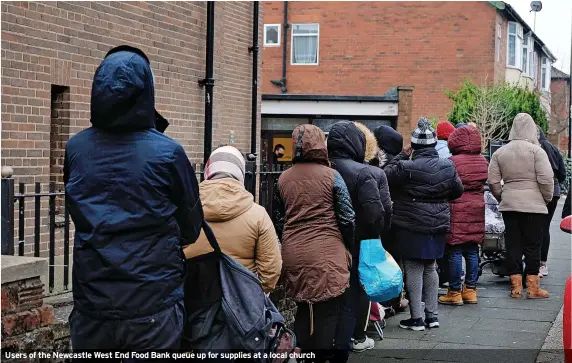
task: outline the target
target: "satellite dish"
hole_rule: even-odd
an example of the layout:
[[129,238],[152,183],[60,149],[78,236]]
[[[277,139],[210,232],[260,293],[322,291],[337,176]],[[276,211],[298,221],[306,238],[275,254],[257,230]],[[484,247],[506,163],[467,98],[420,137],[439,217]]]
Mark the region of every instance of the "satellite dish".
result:
[[531,7],[531,12],[538,12],[542,10],[542,2],[540,1],[532,1],[530,5]]

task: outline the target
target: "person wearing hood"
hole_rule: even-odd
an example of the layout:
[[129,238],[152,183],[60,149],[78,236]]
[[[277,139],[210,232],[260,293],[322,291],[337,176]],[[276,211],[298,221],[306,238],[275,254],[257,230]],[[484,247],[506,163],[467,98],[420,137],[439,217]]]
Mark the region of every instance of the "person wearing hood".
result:
[[70,138],[66,145],[64,168],[66,203],[75,227],[75,237],[73,255],[73,286],[74,308],[69,318],[71,338],[74,351],[89,349],[138,350],[176,349],[180,347],[184,322],[183,288],[185,276],[185,263],[182,246],[196,242],[203,224],[203,215],[195,173],[181,144],[161,133],[169,123],[155,111],[154,82],[149,60],[141,50],[127,46],[121,46],[110,51],[95,72],[91,95],[91,127]]
[[395,130],[389,126],[381,125],[374,132],[378,147],[378,152],[375,158],[369,162],[373,165],[378,166],[383,169],[387,163],[402,151],[403,147],[403,137]]
[[[350,286],[343,296],[340,320],[336,337],[336,345],[339,355],[335,361],[347,362],[349,356],[350,344],[352,349],[360,351],[374,348],[373,339],[367,337],[361,323],[368,321],[368,312],[358,308],[368,301],[367,295],[360,284],[358,274],[360,244],[362,240],[379,239],[383,231],[385,213],[379,191],[378,183],[370,167],[364,163],[366,152],[366,135],[352,122],[342,121],[333,125],[328,135],[327,146],[332,166],[343,177],[348,189],[356,216],[356,233],[351,251],[353,260],[350,278]],[[356,326],[356,319],[361,324]],[[353,335],[354,342],[350,343]],[[364,316],[357,316],[358,312]]]
[[278,195],[280,218],[277,222],[277,230],[282,243],[283,270],[282,278],[286,294],[296,302],[297,308],[294,327],[298,345],[303,352],[313,351],[316,355],[316,361],[323,362],[332,358],[335,336],[337,329],[343,294],[349,286],[351,258],[350,251],[354,242],[355,216],[348,190],[341,175],[330,167],[327,152],[324,132],[316,126],[306,124],[297,126],[293,132],[293,166],[282,173],[278,181]]
[[[200,185],[200,197],[205,217],[217,238],[222,251],[240,263],[258,276],[265,293],[273,291],[280,276],[282,261],[278,239],[272,222],[265,208],[255,203],[253,195],[244,188],[245,168],[245,159],[237,148],[230,146],[225,146],[217,149],[212,153],[206,165],[205,172],[205,180]],[[184,248],[185,257],[188,259],[214,251],[203,232],[195,243]]]
[[548,212],[547,204],[552,200],[554,188],[553,172],[548,156],[539,144],[536,126],[531,116],[525,113],[521,113],[515,116],[509,136],[510,142],[496,151],[491,157],[488,182],[491,192],[496,199],[500,201],[499,209],[502,213],[506,229],[505,238],[507,253],[506,267],[510,276],[511,284],[510,296],[514,298],[522,298],[522,277],[523,271],[522,256],[524,255],[527,290],[527,297],[535,299],[548,297],[548,292],[539,287],[539,270],[544,227]]
[[[479,244],[483,243],[485,232],[485,213],[484,190],[488,175],[488,162],[481,154],[481,137],[477,129],[469,125],[455,130],[448,139],[448,146],[453,155],[449,158],[454,163],[464,187],[463,195],[450,203],[451,223],[450,231],[447,236],[449,272],[449,287],[447,295],[439,298],[439,303],[453,305],[473,304],[477,303],[477,294],[476,285],[478,280],[479,264]],[[466,263],[466,272],[464,284],[462,284],[463,256]]]
[[[446,241],[446,235],[450,227],[450,211],[449,202],[458,198],[463,194],[463,186],[453,162],[448,159],[440,158],[436,150],[437,138],[429,120],[422,117],[412,135],[411,142],[413,151],[410,159],[410,150],[401,152],[384,168],[392,193],[394,211],[392,223],[392,240],[397,242],[395,247],[404,259],[405,285],[408,293],[411,318],[400,322],[400,328],[422,331],[425,327],[434,328],[439,327],[437,312],[439,280],[436,268],[436,260],[443,257]],[[425,304],[425,312],[422,311],[422,300]]]
[[566,167],[560,151],[546,139],[545,135],[539,126],[537,126],[537,132],[540,145],[547,155],[549,159],[554,175],[554,186],[553,199],[547,204],[548,211],[545,222],[541,252],[541,263],[539,271],[539,276],[542,277],[548,275],[547,261],[550,243],[550,225],[559,201],[561,193],[561,183],[564,183],[566,179]]
[[451,134],[455,129],[452,123],[448,121],[443,121],[438,123],[436,128],[438,141],[437,142],[436,149],[438,153],[440,158],[449,158],[451,155],[450,151],[448,147],[448,139]]

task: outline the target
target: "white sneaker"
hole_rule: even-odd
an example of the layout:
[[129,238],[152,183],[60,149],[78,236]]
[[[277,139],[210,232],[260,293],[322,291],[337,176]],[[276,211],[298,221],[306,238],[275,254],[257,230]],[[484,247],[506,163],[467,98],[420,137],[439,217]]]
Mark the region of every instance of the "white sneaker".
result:
[[361,342],[359,342],[355,340],[352,341],[352,350],[355,352],[363,352],[367,350],[373,349],[375,347],[375,343],[374,340],[366,336],[365,340]]
[[546,263],[542,263],[539,269],[539,276],[542,277],[546,276],[548,275],[548,271]]

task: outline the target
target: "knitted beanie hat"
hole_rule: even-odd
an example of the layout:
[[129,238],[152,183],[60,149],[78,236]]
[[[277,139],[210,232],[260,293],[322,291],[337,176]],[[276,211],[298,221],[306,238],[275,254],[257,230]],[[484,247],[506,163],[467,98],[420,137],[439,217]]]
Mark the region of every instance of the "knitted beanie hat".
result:
[[230,146],[223,146],[213,151],[205,167],[205,176],[206,180],[220,179],[225,178],[232,178],[244,183],[245,175],[245,159],[237,148]]
[[427,118],[422,116],[418,122],[417,128],[413,131],[411,141],[412,147],[419,146],[434,146],[437,142],[437,136],[434,129],[432,128],[431,123]]
[[439,122],[437,126],[437,135],[439,139],[447,140],[451,134],[455,129],[455,128],[452,123],[451,123],[447,121],[442,121],[444,122]]

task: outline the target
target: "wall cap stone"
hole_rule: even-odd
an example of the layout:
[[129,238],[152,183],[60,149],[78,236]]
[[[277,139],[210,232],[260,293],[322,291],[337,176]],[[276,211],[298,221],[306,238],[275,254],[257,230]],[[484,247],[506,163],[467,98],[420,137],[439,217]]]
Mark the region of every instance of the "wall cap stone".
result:
[[46,274],[48,269],[48,262],[46,258],[2,255],[1,258],[1,283],[3,284],[12,282],[36,277],[40,277]]
[[413,91],[415,87],[413,86],[399,86],[397,87],[398,91]]

